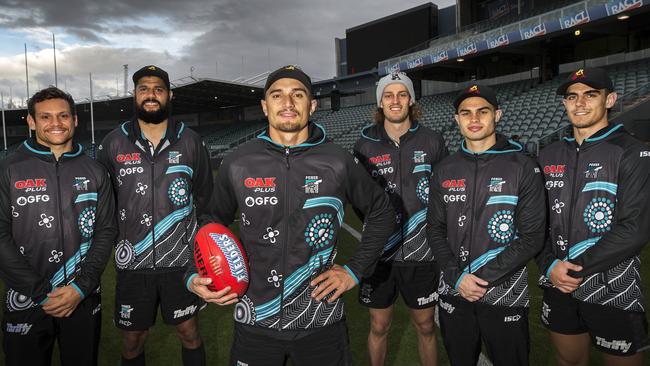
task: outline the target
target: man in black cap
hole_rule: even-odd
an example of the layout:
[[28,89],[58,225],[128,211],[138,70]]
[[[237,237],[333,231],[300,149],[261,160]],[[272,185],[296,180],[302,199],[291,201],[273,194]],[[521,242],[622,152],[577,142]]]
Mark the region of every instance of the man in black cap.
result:
[[460,150],[444,159],[434,167],[430,183],[427,223],[428,242],[441,269],[439,289],[439,314],[441,333],[452,365],[476,365],[481,351],[481,340],[485,345],[489,356],[495,365],[528,365],[529,346],[528,323],[528,287],[526,263],[536,255],[542,247],[545,230],[544,189],[540,171],[533,160],[520,153],[523,146],[495,132],[496,125],[502,114],[494,91],[489,87],[474,84],[460,92],[453,104],[456,109],[455,119],[464,138]]
[[573,136],[550,145],[540,152],[539,161],[543,168],[548,194],[550,232],[544,248],[537,261],[541,272],[540,285],[544,288],[541,321],[550,331],[558,365],[587,365],[589,361],[589,342],[602,351],[605,365],[641,365],[644,361],[642,351],[649,347],[641,282],[639,253],[650,238],[650,152],[647,147],[626,132],[622,124],[609,124],[607,111],[614,106],[617,96],[611,80],[603,69],[585,68],[571,73],[567,81],[557,89],[573,127]]
[[204,223],[211,195],[213,180],[208,154],[198,134],[187,128],[184,123],[170,120],[172,94],[168,74],[157,66],[150,65],[142,68],[133,75],[135,116],[108,134],[99,147],[98,160],[106,166],[111,174],[116,192],[119,230],[115,253],[115,261],[117,272],[116,303],[113,323],[123,331],[122,365],[144,365],[144,344],[150,327],[154,324],[159,305],[164,323],[174,325],[182,346],[183,365],[205,365],[204,349],[198,330],[197,312],[205,305],[201,299],[186,290],[183,279],[187,264],[193,261],[191,246],[199,224]]
[[[237,209],[241,215],[239,235],[250,259],[250,285],[246,294],[240,298],[228,288],[213,293],[206,288],[211,279],[198,277],[195,270],[188,273],[188,287],[206,301],[221,305],[236,304],[234,338],[231,350],[231,365],[272,366],[284,364],[288,356],[296,366],[335,365],[350,365],[351,360],[341,295],[358,284],[359,279],[371,274],[392,229],[394,214],[384,190],[376,184],[350,154],[327,139],[324,128],[308,120],[316,107],[310,78],[296,66],[286,66],[270,74],[265,85],[262,108],[269,121],[268,129],[227,156],[219,170],[214,193],[220,203],[215,208],[219,221],[227,225],[233,223]],[[341,228],[347,202],[365,214],[367,220],[361,243],[345,265],[334,264],[338,233]]]

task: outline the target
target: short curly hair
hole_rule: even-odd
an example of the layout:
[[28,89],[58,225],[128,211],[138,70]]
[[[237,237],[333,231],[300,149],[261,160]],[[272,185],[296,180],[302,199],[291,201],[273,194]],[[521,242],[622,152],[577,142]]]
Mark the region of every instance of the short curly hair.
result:
[[76,115],[76,109],[74,100],[71,95],[53,86],[41,90],[34,94],[28,101],[28,112],[31,117],[35,119],[35,104],[48,100],[55,99],[62,99],[66,101],[70,107],[70,111],[72,115]]

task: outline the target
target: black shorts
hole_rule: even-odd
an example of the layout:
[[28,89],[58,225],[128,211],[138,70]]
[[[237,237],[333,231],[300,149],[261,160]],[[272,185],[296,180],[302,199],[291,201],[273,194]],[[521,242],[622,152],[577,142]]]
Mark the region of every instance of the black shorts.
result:
[[627,311],[613,307],[588,303],[574,299],[570,294],[566,294],[554,288],[546,288],[544,293],[541,316],[541,320],[547,329],[560,334],[571,335],[589,333],[591,340],[595,347],[605,353],[621,356],[628,356],[645,350],[650,347],[650,341],[648,337],[648,325],[644,313]]
[[2,323],[3,337],[3,346],[5,358],[5,365],[10,366],[28,365],[33,366],[49,366],[51,362],[53,347],[56,340],[59,345],[59,353],[62,365],[86,366],[97,365],[98,348],[101,330],[101,298],[99,294],[93,293],[82,301],[68,318],[55,318],[44,313],[40,306],[21,311],[11,312],[5,310]]
[[393,263],[379,262],[372,276],[362,279],[359,289],[358,298],[360,304],[370,308],[382,309],[387,308],[395,303],[398,293],[401,293],[403,299],[407,306],[412,309],[432,308],[437,303],[438,297],[437,291],[440,272],[436,263],[428,263],[413,265],[393,265]]
[[481,350],[481,340],[485,345],[488,355],[494,365],[528,365],[529,359],[530,345],[528,321],[528,308],[522,307],[509,307],[497,306],[480,303],[471,303],[457,296],[440,296],[439,303],[439,313],[440,329],[451,365],[477,365]]
[[199,311],[205,307],[205,303],[197,296],[187,289],[183,280],[184,270],[156,273],[148,272],[122,271],[117,272],[117,280],[115,298],[116,304],[114,314],[114,323],[120,329],[130,331],[140,331],[149,329],[155,322],[159,304],[164,323],[171,325],[177,325],[195,316]]
[[[291,359],[292,365],[299,366],[345,366],[352,365],[347,329],[345,321],[341,321],[334,324],[309,332],[304,336],[291,339],[286,333],[275,330],[259,329],[249,326],[235,323],[233,340],[231,351],[230,366],[271,366],[284,365],[287,358]],[[283,333],[275,338],[274,334]]]

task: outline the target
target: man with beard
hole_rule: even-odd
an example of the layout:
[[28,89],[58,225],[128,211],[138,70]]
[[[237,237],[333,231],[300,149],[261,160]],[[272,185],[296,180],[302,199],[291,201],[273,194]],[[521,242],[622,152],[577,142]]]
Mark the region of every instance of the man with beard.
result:
[[557,94],[563,96],[563,103],[573,128],[573,136],[551,144],[540,152],[539,161],[543,167],[548,193],[550,234],[545,246],[537,261],[543,275],[540,280],[544,293],[541,317],[542,322],[550,332],[558,365],[589,365],[590,343],[602,352],[605,365],[643,365],[643,351],[650,347],[647,331],[642,288],[640,253],[650,238],[650,150],[627,132],[622,124],[609,124],[607,111],[614,106],[617,98],[612,81],[604,70],[597,68],[585,68],[573,72],[557,90]]
[[[283,365],[287,356],[295,366],[350,365],[350,352],[345,321],[344,305],[340,296],[358,283],[358,279],[371,273],[392,228],[393,211],[384,192],[354,160],[350,154],[327,139],[324,128],[308,120],[316,108],[310,77],[294,66],[286,66],[270,74],[264,87],[265,96],[261,103],[269,122],[268,129],[227,156],[219,170],[215,190],[220,204],[215,207],[220,221],[225,224],[232,223],[239,208],[241,215],[239,235],[250,260],[250,285],[246,294],[239,299],[228,287],[218,292],[210,292],[206,286],[212,280],[188,272],[188,287],[207,301],[222,305],[235,304],[235,324],[230,365],[272,366]],[[344,265],[334,264],[338,233],[342,226],[347,202],[362,211],[367,219],[361,242]]]
[[451,365],[476,365],[481,351],[481,341],[485,344],[489,356],[495,365],[528,365],[529,348],[528,315],[528,278],[526,263],[536,255],[542,247],[545,233],[545,199],[541,173],[534,161],[522,154],[523,146],[495,132],[496,125],[502,114],[494,91],[490,87],[473,84],[459,93],[453,104],[456,110],[455,118],[464,140],[459,151],[442,160],[433,170],[427,221],[428,239],[441,270],[439,293],[439,315],[441,332]]
[[5,282],[4,312],[2,326],[5,364],[10,366],[25,365],[43,366],[50,365],[55,341],[59,344],[60,363],[64,366],[86,366],[97,365],[101,323],[101,308],[99,287],[101,275],[108,261],[117,231],[114,200],[111,182],[104,167],[84,154],[82,146],[73,142],[77,119],[74,101],[70,95],[53,86],[35,93],[29,100],[27,121],[30,129],[35,130],[34,137],[24,141],[16,151],[0,163],[0,276]]
[[434,261],[433,253],[426,240],[426,216],[429,191],[429,178],[433,166],[448,154],[441,135],[420,124],[417,120],[421,113],[415,101],[413,83],[405,73],[392,73],[379,80],[376,93],[378,107],[375,114],[375,123],[364,128],[354,148],[354,155],[389,195],[396,214],[393,233],[384,246],[383,254],[373,275],[361,281],[359,293],[359,302],[370,309],[370,331],[368,337],[368,352],[371,365],[384,365],[387,348],[387,341],[394,310],[394,305],[399,292],[410,311],[412,321],[416,330],[421,364],[427,366],[437,364],[437,345],[435,333],[434,310],[438,298],[437,293],[439,270]]
[[203,301],[185,289],[183,279],[187,263],[194,260],[191,246],[201,217],[206,214],[212,190],[212,175],[208,154],[199,136],[181,122],[169,121],[172,95],[168,75],[163,69],[150,65],[142,68],[133,75],[135,117],[109,133],[99,147],[99,159],[108,169],[111,174],[116,192],[119,232],[115,249],[115,261],[117,272],[116,299],[114,324],[123,331],[122,365],[144,365],[144,344],[150,327],[154,324],[159,304],[163,322],[174,326],[182,345],[183,365],[205,365],[205,353],[198,329],[197,313],[204,305]]

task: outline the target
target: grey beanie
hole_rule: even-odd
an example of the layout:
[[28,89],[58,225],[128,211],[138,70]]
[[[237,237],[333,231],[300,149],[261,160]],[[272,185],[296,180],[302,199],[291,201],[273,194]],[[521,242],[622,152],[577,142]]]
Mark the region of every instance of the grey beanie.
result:
[[395,72],[387,75],[380,79],[377,85],[376,93],[377,107],[381,107],[381,101],[384,90],[388,85],[396,83],[404,85],[407,88],[411,98],[410,105],[413,105],[415,102],[415,94],[413,84],[410,78],[403,72]]

